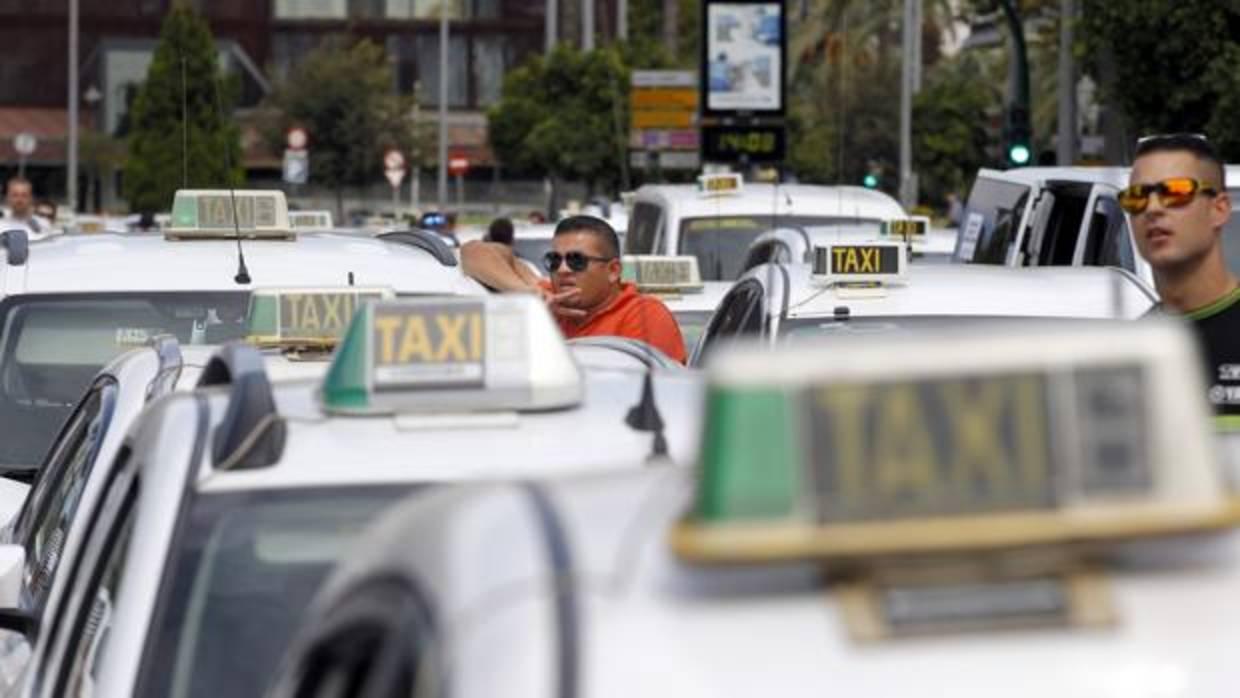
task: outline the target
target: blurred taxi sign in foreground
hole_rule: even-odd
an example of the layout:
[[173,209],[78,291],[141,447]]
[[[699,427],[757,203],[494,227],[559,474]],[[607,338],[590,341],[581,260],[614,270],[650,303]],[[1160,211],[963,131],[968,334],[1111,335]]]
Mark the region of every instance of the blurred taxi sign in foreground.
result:
[[816,283],[829,285],[848,284],[878,284],[902,281],[906,275],[907,265],[907,251],[904,244],[896,242],[871,242],[822,245],[815,246],[811,279]]
[[372,303],[356,314],[325,378],[321,398],[326,409],[331,412],[374,414],[528,410],[565,408],[581,403],[583,387],[580,372],[544,304],[534,297],[511,296],[473,299],[445,298],[412,299]]
[[886,220],[882,221],[880,229],[880,236],[909,242],[916,241],[924,241],[927,237],[930,225],[929,218],[924,216],[915,216],[910,218]]
[[701,195],[706,196],[735,195],[740,194],[743,189],[743,177],[738,173],[710,173],[698,176],[698,190]]
[[1215,456],[1213,433],[1194,345],[1182,326],[1153,321],[1128,324],[1037,323],[901,336],[897,342],[836,338],[827,352],[811,344],[790,346],[774,360],[769,352],[723,354],[712,368],[695,503],[673,530],[670,543],[681,558],[694,563],[754,563],[818,559],[837,577],[843,619],[854,639],[1027,625],[1105,626],[1118,618],[1095,555],[1119,541],[1222,530],[1240,524],[1240,503]]
[[233,238],[239,234],[244,238],[293,238],[284,192],[277,190],[224,190],[179,190],[175,193],[170,225],[165,230],[165,237],[172,240]]
[[651,293],[680,293],[701,291],[703,287],[697,256],[625,255],[622,259],[623,278],[636,284],[640,291]]
[[251,296],[248,314],[248,334],[246,341],[262,348],[276,347],[289,349],[310,348],[329,349],[335,345],[348,327],[356,311],[367,301],[394,298],[394,293],[390,288],[346,288],[256,289]]
[[674,543],[683,557],[703,561],[753,561],[789,558],[848,558],[1091,541],[1227,527],[1240,520],[1240,509],[1215,460],[1209,414],[1200,394],[1201,376],[1192,341],[1179,326],[1146,321],[1129,325],[1060,324],[1004,325],[883,342],[835,339],[826,362],[821,347],[792,346],[774,361],[768,352],[725,355],[713,366],[697,503],[677,532]]

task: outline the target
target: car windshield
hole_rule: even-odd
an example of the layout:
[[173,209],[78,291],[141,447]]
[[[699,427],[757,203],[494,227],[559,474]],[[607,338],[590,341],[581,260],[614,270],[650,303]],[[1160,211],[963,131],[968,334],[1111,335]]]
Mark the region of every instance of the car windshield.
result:
[[414,485],[369,487],[298,489],[201,494],[191,503],[182,536],[174,543],[157,608],[161,609],[146,640],[139,695],[154,698],[256,697],[262,696],[321,582],[367,524],[388,507],[410,493]]
[[681,223],[678,254],[697,256],[702,279],[707,280],[734,280],[742,273],[749,247],[759,235],[776,228],[830,226],[834,227],[873,228],[876,232],[880,224],[876,220],[836,217],[796,216],[745,216],[724,215],[683,219]]
[[144,294],[15,296],[0,303],[0,422],[5,428],[5,438],[0,440],[0,470],[25,470],[38,466],[60,427],[97,372],[113,358],[159,334],[172,334],[183,344],[216,344],[244,337],[248,292],[226,292],[222,293],[150,293]]

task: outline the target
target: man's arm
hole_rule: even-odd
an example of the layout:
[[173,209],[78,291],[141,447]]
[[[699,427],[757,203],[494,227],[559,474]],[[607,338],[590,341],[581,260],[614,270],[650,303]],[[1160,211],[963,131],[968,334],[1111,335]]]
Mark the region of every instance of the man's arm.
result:
[[537,276],[516,258],[511,248],[504,244],[479,241],[470,241],[460,247],[460,256],[462,268],[465,274],[498,291],[539,292]]

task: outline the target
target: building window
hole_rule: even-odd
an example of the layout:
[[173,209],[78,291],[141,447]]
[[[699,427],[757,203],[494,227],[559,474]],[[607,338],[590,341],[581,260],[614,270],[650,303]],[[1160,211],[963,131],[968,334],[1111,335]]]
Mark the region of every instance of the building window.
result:
[[297,19],[346,19],[348,15],[348,0],[275,0],[273,12],[275,18],[280,20]]
[[[416,62],[421,89],[421,102],[425,105],[439,105],[439,34],[423,34],[416,37]],[[459,35],[450,35],[449,42],[448,83],[448,107],[465,107],[468,102],[468,86],[469,74],[468,45],[464,37]]]
[[490,105],[499,99],[506,67],[511,64],[509,43],[505,38],[496,36],[476,36],[473,41],[473,61],[474,77],[477,94],[477,105],[483,107]]
[[389,19],[439,19],[441,6],[446,2],[450,19],[463,19],[466,15],[467,0],[386,0],[385,16]]

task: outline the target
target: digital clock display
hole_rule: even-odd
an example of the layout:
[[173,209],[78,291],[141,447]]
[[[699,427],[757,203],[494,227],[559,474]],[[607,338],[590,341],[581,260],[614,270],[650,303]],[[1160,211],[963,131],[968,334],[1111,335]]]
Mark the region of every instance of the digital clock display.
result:
[[771,162],[783,160],[785,153],[785,133],[783,127],[774,125],[746,126],[728,126],[703,126],[702,131],[702,160],[711,162],[732,163],[744,161],[753,162]]

